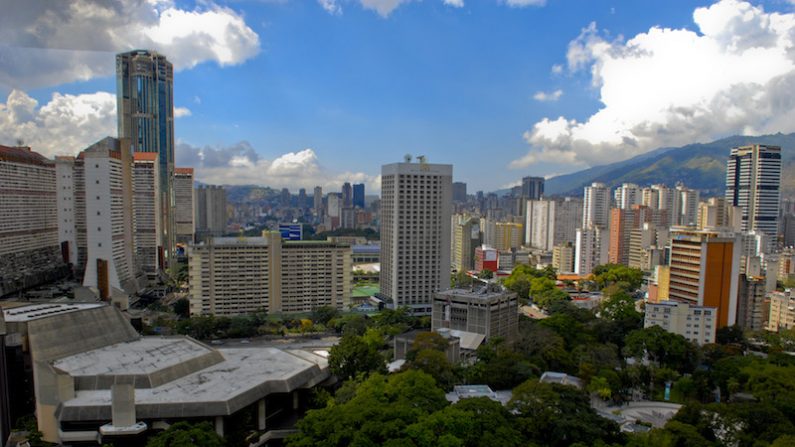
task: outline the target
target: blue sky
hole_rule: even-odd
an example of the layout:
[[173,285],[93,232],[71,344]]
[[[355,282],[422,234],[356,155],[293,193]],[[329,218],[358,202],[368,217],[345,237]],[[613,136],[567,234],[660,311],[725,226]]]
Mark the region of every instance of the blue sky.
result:
[[[497,0],[467,0],[462,8],[434,0],[405,2],[385,16],[353,0],[337,2],[341,12],[331,15],[317,1],[234,1],[213,3],[155,0],[161,24],[166,10],[201,13],[215,11],[243,22],[236,25],[247,31],[242,44],[208,34],[207,45],[229,48],[202,49],[201,29],[186,31],[190,45],[162,44],[163,38],[131,31],[123,45],[154,45],[179,64],[175,82],[175,105],[190,111],[175,121],[179,161],[198,166],[200,179],[222,183],[253,182],[280,187],[309,186],[314,181],[328,187],[347,179],[367,182],[376,189],[381,164],[399,161],[405,153],[426,155],[431,162],[453,163],[456,180],[468,182],[470,191],[499,189],[526,175],[549,176],[621,159],[664,145],[702,141],[731,134],[794,130],[770,116],[752,117],[751,111],[741,109],[739,118],[721,116],[719,102],[740,85],[767,91],[773,81],[793,72],[781,26],[772,24],[771,13],[789,20],[793,8],[787,1],[746,3],[725,0],[695,24],[694,11],[715,2],[587,1],[549,0],[541,6],[512,7]],[[44,152],[74,152],[97,133],[116,133],[109,98],[96,92],[114,93],[113,52],[121,49],[119,43],[86,53],[79,40],[56,52],[43,36],[27,36],[0,47],[0,113],[0,145],[18,137]],[[691,90],[679,101],[711,119],[681,128],[682,119],[661,113],[677,106],[654,97],[657,86],[668,81],[651,77],[626,91],[644,92],[625,99],[615,92],[634,75],[627,42],[639,35],[649,36],[650,48],[697,47],[651,34],[654,26],[671,29],[702,43],[707,36],[719,45],[704,45],[726,69],[751,57],[721,35],[727,29],[742,42],[755,40],[760,33],[745,28],[751,20],[729,20],[750,10],[775,41],[752,44],[771,51],[759,57],[777,67],[768,77],[722,78],[721,87],[702,98],[698,81],[689,86],[662,86],[659,92]],[[53,97],[60,95],[63,108],[89,108],[88,118],[71,122],[72,128],[85,124],[84,131],[61,141],[44,141],[29,133],[52,122]],[[94,64],[87,75],[73,67],[56,66],[51,77],[33,78],[7,66],[9,61],[44,67],[60,54],[84,56]],[[26,127],[20,113],[3,126],[3,108],[25,110],[36,124]],[[653,66],[671,60],[653,55],[637,74],[665,72]],[[202,165],[207,150],[227,155],[219,166]],[[74,17],[74,29],[80,31],[90,23],[86,17]],[[599,128],[601,108],[613,124]],[[702,60],[713,56],[694,53],[688,57]],[[158,21],[141,13],[142,24]],[[690,68],[686,54],[679,71]],[[633,106],[644,121],[633,121]],[[699,28],[718,23],[706,34]],[[10,0],[21,10],[23,0]],[[621,141],[605,135],[622,135]]]

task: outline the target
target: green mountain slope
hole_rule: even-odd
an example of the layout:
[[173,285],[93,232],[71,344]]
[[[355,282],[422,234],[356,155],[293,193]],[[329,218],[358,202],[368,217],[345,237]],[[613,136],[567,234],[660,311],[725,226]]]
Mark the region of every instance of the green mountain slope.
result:
[[734,136],[708,143],[696,143],[677,148],[664,148],[627,160],[609,165],[600,166],[550,179],[546,182],[545,191],[547,195],[565,195],[580,196],[583,192],[583,187],[597,181],[615,187],[627,182],[642,186],[661,183],[671,186],[680,181],[689,187],[701,190],[703,195],[721,195],[725,187],[725,177],[726,161],[731,148],[749,144],[765,144],[781,146],[783,158],[782,175],[782,192],[787,195],[795,194],[795,134],[779,134],[759,136]]

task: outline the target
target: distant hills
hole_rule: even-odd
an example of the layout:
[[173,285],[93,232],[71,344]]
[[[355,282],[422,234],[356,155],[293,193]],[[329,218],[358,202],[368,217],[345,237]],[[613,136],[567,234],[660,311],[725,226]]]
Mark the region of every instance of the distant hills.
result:
[[688,187],[701,190],[704,196],[722,195],[725,189],[726,161],[732,147],[753,144],[781,145],[783,158],[782,173],[782,193],[791,195],[795,193],[795,134],[779,134],[755,136],[734,136],[707,143],[699,143],[673,148],[662,148],[616,163],[594,167],[585,170],[548,179],[545,184],[545,195],[556,195],[579,196],[583,195],[583,187],[595,182],[602,182],[611,187],[619,186],[623,183],[633,183],[643,186],[653,184],[665,184],[673,187],[679,180]]

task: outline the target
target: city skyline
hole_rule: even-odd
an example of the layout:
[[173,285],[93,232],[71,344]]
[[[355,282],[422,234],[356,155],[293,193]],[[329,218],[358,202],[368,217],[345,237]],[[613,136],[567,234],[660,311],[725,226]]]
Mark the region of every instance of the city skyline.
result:
[[[113,19],[100,20],[88,27],[76,8],[60,11],[71,37],[58,30],[49,37],[42,13],[58,7],[46,4],[36,11],[19,2],[3,22],[0,55],[0,139],[11,145],[18,139],[45,155],[72,154],[106,136],[116,136],[114,53],[142,47],[160,52],[175,62],[176,165],[196,168],[196,180],[218,184],[257,184],[294,190],[320,185],[334,191],[346,181],[367,184],[367,191],[379,191],[378,165],[399,161],[405,153],[427,156],[430,162],[458,164],[456,181],[468,182],[470,191],[493,190],[513,185],[524,176],[550,176],[632,156],[662,146],[709,140],[728,135],[794,131],[786,101],[772,102],[789,92],[775,90],[795,73],[795,64],[786,53],[792,44],[786,36],[794,25],[792,6],[783,2],[742,2],[728,0],[638,6],[628,2],[591,2],[572,11],[571,2],[464,2],[460,1],[390,2],[322,2],[149,3],[107,4],[107,11],[128,15],[129,23],[115,31]],[[735,70],[741,61],[764,60],[767,70]],[[89,29],[108,41],[87,44],[80,37]],[[683,118],[693,111],[698,118],[682,128]],[[736,92],[744,89],[761,94],[749,99]],[[315,29],[311,36],[299,31],[301,26]],[[188,42],[199,36],[211,45]],[[498,174],[485,177],[478,174],[484,169]],[[463,159],[478,159],[478,163],[458,163]]]

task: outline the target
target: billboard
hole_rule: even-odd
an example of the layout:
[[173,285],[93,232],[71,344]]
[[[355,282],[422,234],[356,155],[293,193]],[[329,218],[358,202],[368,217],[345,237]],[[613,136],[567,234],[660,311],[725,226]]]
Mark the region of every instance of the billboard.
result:
[[302,224],[298,223],[288,223],[284,224],[279,224],[278,228],[281,235],[282,239],[289,241],[298,241],[302,240]]

